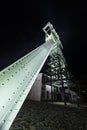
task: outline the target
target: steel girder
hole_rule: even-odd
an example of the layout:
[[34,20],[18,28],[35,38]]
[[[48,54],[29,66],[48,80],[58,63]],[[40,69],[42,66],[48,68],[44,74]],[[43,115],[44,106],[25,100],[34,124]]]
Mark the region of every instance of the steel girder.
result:
[[[34,50],[23,57],[0,72],[0,130],[8,130],[13,122],[20,109],[28,94],[37,76],[44,64],[47,58],[53,49],[54,52],[57,46],[62,46],[58,36],[53,27],[52,24],[48,23],[43,29],[45,33],[45,43],[43,44],[39,47]],[[50,34],[48,33],[47,28],[49,28],[50,32]]]
[[0,72],[0,130],[8,130],[10,127],[15,118],[21,107],[29,92],[37,76],[41,69],[49,54],[53,47],[54,43],[55,42],[51,39],[45,43],[28,54],[23,57],[17,61]]

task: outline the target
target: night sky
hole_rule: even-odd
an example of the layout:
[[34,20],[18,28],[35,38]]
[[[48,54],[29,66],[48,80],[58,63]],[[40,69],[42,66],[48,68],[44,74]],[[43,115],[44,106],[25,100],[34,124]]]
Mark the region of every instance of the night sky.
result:
[[64,48],[63,51],[65,58],[67,62],[69,71],[78,79],[81,80],[87,80],[87,38],[86,31],[87,33],[86,26],[87,28],[86,22],[87,24],[86,16],[87,18],[86,3],[83,2],[85,1],[77,2],[79,3],[69,1],[71,2],[69,3],[60,2],[57,0],[35,0],[37,1],[32,0],[32,1],[26,3],[24,1],[8,3],[4,2],[1,4],[0,15],[0,70],[1,70],[15,61],[26,54],[40,45],[44,42],[44,33],[42,29],[49,20],[53,25],[59,35]]

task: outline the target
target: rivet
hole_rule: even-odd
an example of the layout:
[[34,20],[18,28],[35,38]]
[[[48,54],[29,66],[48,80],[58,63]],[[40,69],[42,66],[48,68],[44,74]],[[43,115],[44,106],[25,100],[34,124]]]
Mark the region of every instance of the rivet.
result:
[[5,74],[5,72],[2,73]]
[[13,109],[9,110],[12,111],[12,110]]
[[6,106],[1,106],[4,108]]

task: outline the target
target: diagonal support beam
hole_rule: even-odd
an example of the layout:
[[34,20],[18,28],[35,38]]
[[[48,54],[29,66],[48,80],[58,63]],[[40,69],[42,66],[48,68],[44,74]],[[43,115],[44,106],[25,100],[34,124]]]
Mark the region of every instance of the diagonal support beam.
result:
[[57,47],[62,47],[62,45],[57,34],[55,30],[50,22],[48,22],[46,26],[43,29],[43,30],[45,33],[45,43],[34,50],[23,57],[0,72],[0,130],[8,130],[13,122],[19,111],[29,92],[32,86],[35,81],[36,78],[44,64],[47,58],[52,52],[57,50]]
[[54,45],[54,41],[52,39],[48,39],[50,40],[48,41],[28,54],[23,57],[11,65],[6,68],[2,71],[0,73],[0,130],[8,130],[13,122],[20,109],[28,94],[37,76],[44,64],[46,60]]

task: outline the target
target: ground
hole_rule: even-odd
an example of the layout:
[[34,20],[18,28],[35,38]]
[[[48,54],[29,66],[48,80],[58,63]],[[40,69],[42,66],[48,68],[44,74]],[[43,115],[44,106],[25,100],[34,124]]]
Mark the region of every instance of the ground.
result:
[[47,102],[38,102],[26,100],[23,105],[19,113],[11,127],[10,130],[87,130],[87,108],[85,107],[71,107],[68,105],[64,106],[64,105],[45,103]]

